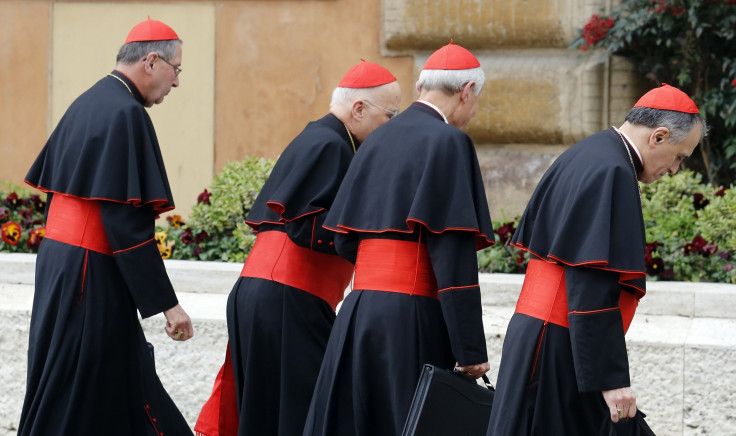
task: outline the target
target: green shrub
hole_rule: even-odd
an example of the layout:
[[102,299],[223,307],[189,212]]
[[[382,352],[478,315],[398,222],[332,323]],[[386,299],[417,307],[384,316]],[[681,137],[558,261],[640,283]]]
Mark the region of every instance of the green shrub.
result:
[[255,241],[255,235],[244,221],[248,214],[261,188],[270,174],[275,161],[261,158],[248,158],[242,161],[232,162],[222,168],[221,172],[215,177],[211,186],[199,195],[197,203],[193,208],[186,223],[182,222],[179,215],[168,216],[166,225],[157,226],[157,239],[163,258],[209,260],[235,262],[244,262]]
[[647,240],[646,263],[650,280],[707,281],[736,283],[736,273],[733,255],[736,250],[736,239],[732,231],[736,226],[736,194],[732,189],[718,188],[700,183],[701,175],[689,171],[683,171],[675,176],[665,177],[654,183],[642,186],[642,201]]
[[[674,176],[667,176],[652,184],[642,184],[642,207],[647,243],[645,261],[649,280],[706,281],[736,283],[736,272],[734,255],[736,246],[736,191],[723,188],[719,189],[703,183],[701,174],[686,170]],[[507,244],[519,222],[518,218],[508,223],[494,222],[496,245],[478,252],[478,267],[481,272],[515,273],[525,271],[529,255]]]

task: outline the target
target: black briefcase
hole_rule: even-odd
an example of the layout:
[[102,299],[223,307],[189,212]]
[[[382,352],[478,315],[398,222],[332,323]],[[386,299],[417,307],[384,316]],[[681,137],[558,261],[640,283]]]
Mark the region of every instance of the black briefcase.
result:
[[494,389],[484,374],[483,379],[487,387],[479,386],[474,379],[457,371],[443,369],[427,364],[422,370],[402,436],[453,436],[457,435],[470,436],[485,436],[488,428],[494,394]]

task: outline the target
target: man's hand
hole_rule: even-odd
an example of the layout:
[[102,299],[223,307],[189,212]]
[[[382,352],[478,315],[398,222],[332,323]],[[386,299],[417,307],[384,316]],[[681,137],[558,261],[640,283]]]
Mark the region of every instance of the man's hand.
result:
[[193,329],[191,321],[189,317],[179,304],[163,312],[167,321],[165,329],[168,336],[177,341],[185,341],[193,336]]
[[635,415],[637,410],[636,405],[636,397],[634,391],[629,387],[625,387],[606,391],[602,391],[603,397],[609,409],[612,422],[617,423],[620,418],[633,418]]
[[477,379],[490,370],[490,365],[487,361],[479,364],[463,366],[457,366],[456,364],[456,369],[469,375]]

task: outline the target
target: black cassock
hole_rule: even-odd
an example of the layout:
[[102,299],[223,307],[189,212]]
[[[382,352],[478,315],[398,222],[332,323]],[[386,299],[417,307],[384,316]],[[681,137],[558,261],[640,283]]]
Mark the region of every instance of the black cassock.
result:
[[115,70],[75,100],[60,121],[26,177],[26,183],[48,193],[47,236],[41,244],[37,258],[35,291],[29,341],[27,386],[18,435],[155,435],[191,434],[189,426],[161,384],[154,367],[153,351],[147,343],[138,320],[137,311],[145,318],[169,309],[178,303],[154,240],[154,221],[158,214],[174,207],[156,135],[140,94],[132,82]]
[[[640,411],[636,419],[614,425],[600,391],[630,386],[628,359],[624,337],[638,301],[645,294],[645,236],[636,173],[642,169],[641,162],[632,147],[613,128],[585,139],[563,153],[542,177],[510,243],[531,253],[532,257],[516,312],[510,321],[505,339],[488,435],[588,435],[629,434],[646,426]],[[559,297],[564,302],[560,308],[540,307],[544,311],[557,312],[558,318],[542,316],[534,311],[534,290],[538,291],[545,280],[561,280]]]
[[[354,153],[346,127],[331,113],[309,124],[283,152],[245,220],[257,233],[256,244],[246,260],[246,264],[228,299],[227,310],[229,340],[239,420],[237,434],[242,435],[300,435],[302,431],[311,396],[335,315],[335,305],[341,301],[352,274],[352,264],[336,255],[331,232],[321,227]],[[234,427],[226,392],[214,392],[198,419],[196,430],[203,434],[227,434],[227,427]],[[227,377],[219,376],[224,384]]]
[[326,220],[325,227],[335,231],[335,244],[339,254],[356,263],[355,288],[345,299],[332,330],[305,426],[304,435],[388,435],[401,433],[422,367],[426,362],[450,369],[458,362],[461,366],[488,361],[482,321],[476,250],[490,245],[493,231],[477,159],[471,139],[460,130],[443,122],[441,116],[429,106],[416,102],[403,113],[370,134],[353,160]]

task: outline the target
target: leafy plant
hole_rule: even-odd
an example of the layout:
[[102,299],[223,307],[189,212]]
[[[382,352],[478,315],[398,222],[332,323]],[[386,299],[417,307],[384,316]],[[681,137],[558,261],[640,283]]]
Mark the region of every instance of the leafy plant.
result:
[[701,175],[690,171],[684,171],[674,176],[661,178],[658,182],[642,186],[642,203],[647,241],[645,261],[650,280],[707,281],[736,283],[733,254],[736,250],[736,239],[733,235],[733,230],[736,226],[736,194],[732,189],[718,188],[701,183]]
[[584,50],[599,48],[630,59],[643,77],[653,85],[668,83],[681,89],[693,98],[711,126],[710,134],[701,144],[697,158],[688,161],[689,167],[700,172],[714,185],[733,183],[736,177],[736,110],[736,0],[624,0],[607,15],[595,14],[570,44],[570,48]]
[[261,188],[270,174],[275,161],[261,158],[248,158],[242,161],[232,162],[225,166],[215,177],[211,186],[199,195],[197,203],[193,208],[186,223],[177,215],[169,216],[165,225],[157,226],[157,241],[163,258],[210,260],[234,262],[243,262],[255,242],[255,235],[245,223],[245,219],[251,208]]
[[498,221],[493,223],[494,231],[495,245],[486,248],[477,252],[478,264],[478,268],[480,272],[519,273],[525,272],[529,257],[526,252],[508,244],[519,223],[520,217],[517,217],[513,220],[505,223]]

